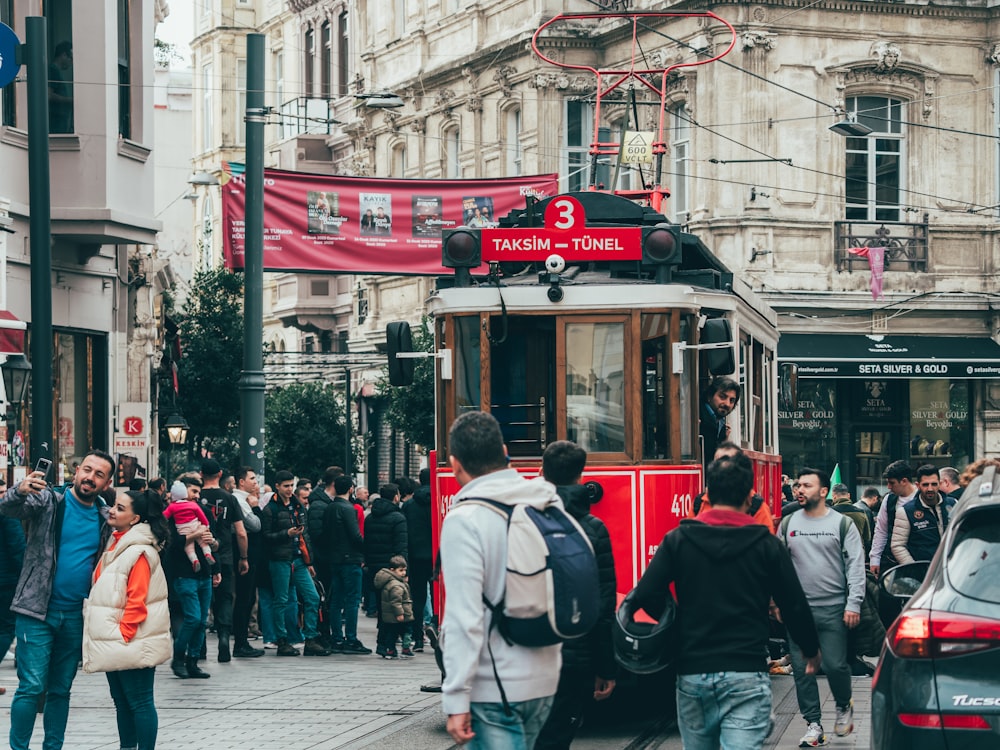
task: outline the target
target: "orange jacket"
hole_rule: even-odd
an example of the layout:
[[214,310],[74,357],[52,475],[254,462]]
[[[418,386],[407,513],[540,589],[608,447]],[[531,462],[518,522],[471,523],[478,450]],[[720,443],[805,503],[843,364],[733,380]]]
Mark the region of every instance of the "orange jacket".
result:
[[[773,515],[766,500],[760,506],[757,511],[752,517],[754,523],[767,527],[771,533],[774,533],[775,528]],[[698,514],[691,514],[695,518],[712,508],[706,496],[702,501]]]
[[[140,556],[130,572],[127,585],[127,598],[119,628],[126,643],[134,637],[138,627],[147,617],[146,599],[148,594],[151,572],[148,562],[144,556]],[[111,543],[107,550],[114,549],[118,541],[128,530],[113,532]],[[99,561],[93,576],[93,582],[99,578],[102,569]]]

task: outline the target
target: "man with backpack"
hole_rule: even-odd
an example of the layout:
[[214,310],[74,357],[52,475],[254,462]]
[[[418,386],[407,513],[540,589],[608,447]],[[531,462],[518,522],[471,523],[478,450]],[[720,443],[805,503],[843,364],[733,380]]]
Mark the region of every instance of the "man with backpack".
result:
[[594,550],[598,567],[600,604],[598,622],[588,635],[564,643],[562,653],[563,663],[551,712],[537,740],[536,750],[568,750],[591,702],[607,699],[615,689],[617,669],[614,657],[612,635],[617,599],[616,577],[610,536],[604,522],[590,513],[591,504],[601,498],[597,483],[579,484],[587,459],[587,452],[571,441],[561,440],[548,444],[542,456],[542,472],[545,480],[554,484],[567,510],[584,529]]
[[[799,494],[803,509],[781,522],[778,536],[787,548],[811,609],[819,640],[823,668],[836,703],[835,734],[842,737],[849,735],[854,729],[851,671],[848,659],[848,632],[859,625],[861,608],[865,595],[864,554],[860,535],[851,519],[826,505],[830,482],[829,476],[820,469],[804,468],[799,473]],[[809,651],[792,633],[789,644],[799,708],[807,724],[807,731],[800,741],[799,747],[815,747],[828,744],[821,720],[821,704],[815,675],[807,672],[806,667]]]
[[442,643],[446,676],[442,685],[442,707],[448,717],[447,730],[455,742],[462,745],[476,737],[477,746],[488,748],[532,747],[548,715],[558,683],[561,659],[559,644],[533,648],[509,643],[494,625],[495,616],[488,605],[504,600],[506,583],[508,518],[484,504],[468,500],[484,499],[515,508],[522,504],[542,509],[554,501],[555,488],[543,479],[528,480],[509,467],[500,425],[489,413],[467,412],[453,423],[448,437],[449,461],[461,490],[454,497],[440,534],[440,557],[447,599],[442,630]]

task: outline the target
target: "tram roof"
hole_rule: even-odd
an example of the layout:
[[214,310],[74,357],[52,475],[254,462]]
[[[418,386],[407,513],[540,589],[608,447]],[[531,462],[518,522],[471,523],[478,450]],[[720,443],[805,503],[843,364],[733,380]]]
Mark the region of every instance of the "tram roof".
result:
[[441,288],[435,291],[427,302],[431,314],[493,312],[506,307],[507,311],[516,313],[535,312],[554,314],[585,311],[604,312],[617,308],[628,310],[635,308],[648,309],[674,308],[698,312],[706,309],[727,312],[739,311],[745,316],[755,312],[759,322],[772,329],[777,329],[777,315],[744,281],[733,279],[732,291],[721,291],[680,283],[659,284],[652,281],[613,278],[606,272],[581,270],[574,274],[564,274],[560,286],[565,296],[558,302],[551,302],[547,295],[549,284],[539,282],[536,274],[503,278],[498,286],[483,279],[478,286]]

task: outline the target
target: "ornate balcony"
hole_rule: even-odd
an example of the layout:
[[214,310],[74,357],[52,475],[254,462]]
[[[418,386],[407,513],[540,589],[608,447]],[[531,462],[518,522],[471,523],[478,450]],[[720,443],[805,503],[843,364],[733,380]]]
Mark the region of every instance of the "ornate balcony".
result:
[[837,270],[852,272],[856,265],[865,270],[869,268],[868,259],[848,253],[850,248],[873,247],[886,247],[884,271],[905,270],[926,272],[929,247],[928,214],[924,213],[922,223],[891,222],[843,221],[835,222],[835,259]]

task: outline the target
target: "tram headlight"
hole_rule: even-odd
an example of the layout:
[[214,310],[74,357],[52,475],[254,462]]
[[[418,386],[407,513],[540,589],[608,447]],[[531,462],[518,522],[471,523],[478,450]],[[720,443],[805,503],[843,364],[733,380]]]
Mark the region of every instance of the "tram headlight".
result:
[[481,230],[463,226],[452,230],[445,230],[442,234],[442,265],[447,268],[477,268],[482,264],[481,243]]
[[662,223],[651,227],[642,227],[642,261],[644,265],[680,265],[682,258],[682,244],[681,229],[679,225]]

